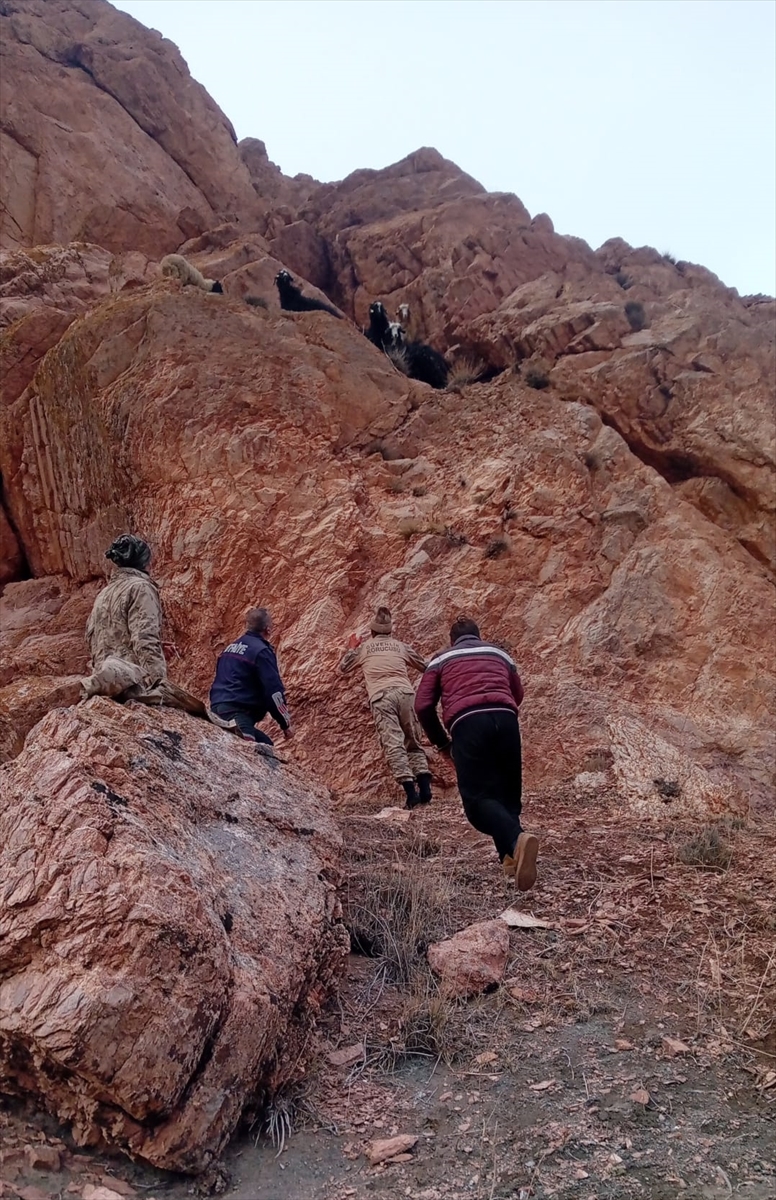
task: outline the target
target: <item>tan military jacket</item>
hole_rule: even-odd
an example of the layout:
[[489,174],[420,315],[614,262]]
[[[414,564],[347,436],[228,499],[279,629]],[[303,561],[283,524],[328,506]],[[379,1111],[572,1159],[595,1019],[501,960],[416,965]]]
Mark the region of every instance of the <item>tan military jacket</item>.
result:
[[86,627],[86,638],[92,661],[92,671],[96,671],[110,656],[139,665],[144,672],[147,685],[166,677],[167,671],[161,641],[162,613],[158,587],[145,572],[131,568],[116,568],[109,583],[97,596]]
[[414,692],[408,673],[408,665],[422,672],[426,669],[426,661],[410,647],[388,635],[377,635],[371,637],[352,650],[347,652],[340,664],[340,671],[346,675],[360,665],[363,669],[365,684],[370,702],[378,699],[387,691],[394,688]]

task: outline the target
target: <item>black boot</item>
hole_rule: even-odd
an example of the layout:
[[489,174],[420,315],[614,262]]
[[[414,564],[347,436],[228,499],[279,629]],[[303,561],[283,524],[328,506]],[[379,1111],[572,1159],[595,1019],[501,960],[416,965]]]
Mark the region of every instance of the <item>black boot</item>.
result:
[[431,774],[424,772],[417,775],[417,781],[419,792],[419,801],[422,805],[430,803],[432,799],[431,784]]
[[418,805],[421,801],[416,788],[414,780],[401,781],[407,797],[406,808],[411,809]]

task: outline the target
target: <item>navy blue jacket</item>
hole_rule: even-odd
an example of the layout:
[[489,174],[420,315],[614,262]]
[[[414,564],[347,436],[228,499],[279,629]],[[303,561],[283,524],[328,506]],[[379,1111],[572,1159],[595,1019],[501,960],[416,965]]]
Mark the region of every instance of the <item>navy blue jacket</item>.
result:
[[227,646],[218,658],[215,677],[210,693],[210,706],[228,705],[250,711],[257,721],[269,713],[284,731],[290,726],[290,714],[286,704],[284,687],[280,676],[275,652],[271,644],[257,632],[247,632]]

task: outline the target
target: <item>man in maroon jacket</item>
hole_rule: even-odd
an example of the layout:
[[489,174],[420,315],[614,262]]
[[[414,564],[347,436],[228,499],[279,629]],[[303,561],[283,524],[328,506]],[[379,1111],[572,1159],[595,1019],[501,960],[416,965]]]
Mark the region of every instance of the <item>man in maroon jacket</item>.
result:
[[[460,616],[450,629],[451,648],[440,652],[430,661],[418,688],[415,704],[417,716],[431,743],[443,752],[452,754],[460,793],[467,818],[476,829],[492,837],[506,874],[514,876],[520,891],[527,891],[535,884],[538,838],[522,830],[520,821],[522,780],[521,751],[518,710],[523,698],[523,688],[514,662],[505,651],[480,639],[480,631],[474,621]],[[449,732],[449,737],[436,712],[441,699],[443,722]]]

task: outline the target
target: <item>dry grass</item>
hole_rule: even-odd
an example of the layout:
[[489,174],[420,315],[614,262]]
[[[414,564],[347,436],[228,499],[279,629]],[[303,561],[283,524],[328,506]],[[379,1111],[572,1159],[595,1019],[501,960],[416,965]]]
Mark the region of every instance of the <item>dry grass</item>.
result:
[[452,363],[448,379],[447,390],[458,390],[465,386],[478,382],[489,370],[488,364],[482,359],[474,355],[463,355]]
[[390,863],[374,858],[352,863],[344,903],[344,917],[354,948],[378,960],[392,982],[408,987],[428,981],[428,968],[425,955],[428,944],[446,935],[449,929],[451,892],[449,877],[428,869],[425,862],[427,854],[422,843],[415,848],[411,845],[407,854]]
[[678,852],[679,859],[684,864],[710,870],[725,871],[732,861],[732,847],[722,838],[718,825],[708,825],[681,845]]
[[537,390],[542,390],[548,387],[550,383],[549,375],[545,369],[535,365],[531,365],[523,372],[523,380],[528,386]]
[[392,477],[387,484],[387,489],[390,493],[397,494],[405,493],[407,485],[405,481],[400,477]]
[[632,330],[639,331],[645,328],[648,324],[648,322],[643,304],[637,301],[629,301],[624,308],[624,312]]
[[399,519],[398,526],[399,531],[406,539],[418,534],[447,534],[447,529],[442,522],[428,517],[407,517]]
[[507,553],[510,548],[510,544],[509,539],[504,536],[498,536],[489,542],[484,551],[484,556],[489,559],[496,559]]
[[454,927],[451,917],[452,886],[449,872],[436,870],[428,858],[438,846],[415,834],[396,851],[393,862],[375,857],[351,861],[344,901],[344,917],[353,948],[375,960],[377,971],[371,987],[380,979],[379,996],[387,986],[392,995],[390,1035],[375,1035],[372,1024],[366,1034],[367,1049],[364,1066],[382,1071],[393,1071],[407,1058],[420,1057],[451,1062],[470,1044],[462,1004],[439,986],[428,965],[426,954],[428,945],[449,935]]

